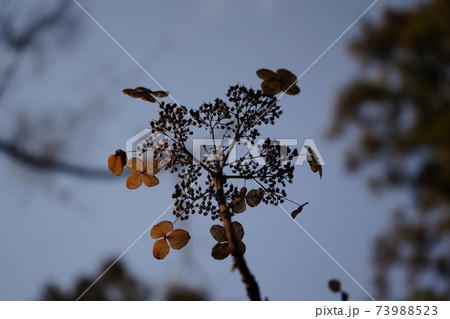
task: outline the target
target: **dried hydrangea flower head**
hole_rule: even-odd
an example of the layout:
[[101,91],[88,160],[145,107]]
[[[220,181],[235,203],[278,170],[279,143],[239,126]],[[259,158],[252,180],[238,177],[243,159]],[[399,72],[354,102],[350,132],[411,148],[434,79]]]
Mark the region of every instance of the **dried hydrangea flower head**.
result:
[[[157,118],[149,122],[152,137],[159,136],[164,138],[157,148],[151,139],[146,140],[137,151],[138,156],[127,161],[126,153],[116,151],[108,160],[109,169],[116,175],[122,174],[125,163],[130,173],[126,184],[129,189],[135,189],[143,184],[150,187],[158,185],[160,181],[155,175],[161,170],[177,175],[178,180],[172,193],[174,222],[162,221],[151,229],[150,235],[154,240],[153,255],[158,259],[164,259],[171,249],[180,249],[186,245],[191,237],[187,230],[173,229],[175,222],[186,220],[193,214],[209,215],[213,220],[220,220],[223,225],[213,225],[210,230],[212,236],[217,242],[212,249],[211,256],[216,259],[223,259],[230,255],[233,257],[233,267],[239,269],[251,300],[261,300],[258,285],[248,269],[244,256],[246,248],[242,240],[244,236],[244,227],[235,218],[247,211],[247,207],[254,208],[263,203],[277,206],[287,200],[299,206],[293,213],[294,219],[307,203],[301,205],[287,198],[286,185],[293,182],[295,158],[300,154],[296,149],[280,145],[279,141],[268,138],[260,141],[260,128],[264,125],[273,125],[283,112],[275,95],[281,92],[294,96],[300,92],[295,74],[285,69],[280,69],[275,72],[265,69],[259,69],[256,74],[262,81],[262,90],[255,90],[242,85],[235,85],[228,88],[225,100],[218,98],[211,102],[205,102],[197,108],[189,109],[185,106],[156,100],[169,96],[167,91],[155,91],[142,87],[122,90],[124,94],[149,102],[158,104],[159,108]],[[211,145],[203,145],[204,156],[199,156],[187,146],[195,132],[203,137],[205,133],[215,142]],[[311,156],[309,163],[314,172],[318,171],[321,177],[322,171],[315,155],[309,151]],[[240,145],[250,150],[243,156],[231,160],[234,149]],[[258,188],[248,190],[245,186],[246,180],[257,183]],[[146,157],[147,152],[151,153],[151,159],[144,162],[138,157]],[[222,142],[227,139],[233,140],[229,145]],[[253,148],[257,148],[258,156],[254,155]]]

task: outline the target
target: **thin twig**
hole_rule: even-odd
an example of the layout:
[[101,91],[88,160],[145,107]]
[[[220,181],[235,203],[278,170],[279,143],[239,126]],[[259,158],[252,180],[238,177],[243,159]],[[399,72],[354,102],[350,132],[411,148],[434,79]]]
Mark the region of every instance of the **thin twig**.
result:
[[3,152],[23,164],[29,167],[44,171],[52,171],[74,176],[95,179],[108,179],[116,176],[103,169],[86,168],[82,166],[43,157],[39,157],[19,147],[16,143],[7,141],[0,139],[0,152]]

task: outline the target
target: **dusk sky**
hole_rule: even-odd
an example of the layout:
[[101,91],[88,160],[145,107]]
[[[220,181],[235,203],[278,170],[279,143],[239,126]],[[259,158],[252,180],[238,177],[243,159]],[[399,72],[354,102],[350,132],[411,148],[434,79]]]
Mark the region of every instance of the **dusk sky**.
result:
[[[78,0],[79,4],[102,26],[103,30],[72,0],[71,13],[78,27],[67,34],[63,47],[48,40],[26,56],[24,63],[1,102],[0,136],[12,136],[21,132],[19,122],[11,120],[26,112],[31,122],[52,119],[60,124],[43,133],[42,140],[61,138],[63,147],[57,158],[89,167],[107,169],[107,157],[119,148],[125,149],[126,140],[148,126],[148,121],[157,118],[157,106],[124,96],[121,89],[142,86],[155,90],[161,88],[119,47],[118,43],[178,102],[191,108],[218,97],[224,99],[229,85],[240,83],[258,89],[261,82],[254,73],[262,67],[274,70],[285,68],[302,77],[298,83],[302,93],[295,96],[283,96],[280,100],[284,113],[275,126],[263,128],[261,136],[282,139],[297,139],[299,149],[306,139],[313,139],[326,163],[322,180],[305,165],[296,167],[294,184],[287,186],[288,197],[297,202],[310,202],[296,220],[316,241],[312,240],[280,207],[261,205],[237,216],[245,229],[246,259],[260,286],[262,296],[274,300],[339,300],[338,296],[327,290],[328,279],[339,279],[352,300],[371,300],[361,287],[369,293],[373,292],[371,258],[374,237],[388,224],[392,210],[399,205],[409,205],[410,199],[408,192],[395,192],[379,197],[370,193],[363,174],[350,175],[346,172],[344,157],[351,135],[335,140],[326,139],[339,91],[356,75],[363,72],[349,53],[347,44],[359,34],[364,21],[378,19],[388,1],[380,0],[305,73],[311,65],[374,1],[370,0],[244,0],[148,1]],[[45,283],[55,283],[68,290],[79,276],[95,274],[106,259],[119,257],[172,203],[171,195],[177,179],[166,171],[159,174],[160,186],[127,190],[124,178],[91,180],[55,173],[36,172],[0,153],[0,208],[2,219],[0,226],[0,300],[40,300]],[[179,283],[206,290],[212,300],[246,300],[247,296],[238,272],[230,273],[231,257],[219,262],[211,258],[211,249],[215,243],[209,232],[210,225],[217,224],[208,217],[196,215],[176,226],[189,230],[192,239],[184,249],[172,252],[161,262],[152,257],[153,240],[147,233],[121,258],[133,274],[156,290],[154,298],[161,298],[167,284]],[[6,12],[16,5],[17,27],[42,5],[28,0],[17,3],[2,1],[0,12]],[[360,287],[331,259],[329,254],[362,286]],[[82,119],[75,125],[65,125],[75,115]],[[409,5],[418,1],[398,0],[396,6]],[[160,220],[174,220],[170,209]],[[286,202],[283,206],[289,213],[297,207]],[[248,182],[247,188],[257,187]]]

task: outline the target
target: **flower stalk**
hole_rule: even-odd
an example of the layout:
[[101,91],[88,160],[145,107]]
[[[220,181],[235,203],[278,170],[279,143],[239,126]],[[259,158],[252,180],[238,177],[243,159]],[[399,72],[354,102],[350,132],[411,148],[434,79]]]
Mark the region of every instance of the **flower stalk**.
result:
[[216,168],[213,177],[213,181],[216,194],[216,199],[219,206],[219,215],[223,223],[227,240],[229,244],[230,254],[233,256],[234,264],[233,268],[237,268],[241,274],[243,283],[244,283],[248,296],[251,301],[261,301],[259,287],[254,277],[248,267],[245,259],[241,251],[238,246],[234,231],[233,232],[231,217],[224,192],[223,185],[226,180],[225,179],[221,168]]

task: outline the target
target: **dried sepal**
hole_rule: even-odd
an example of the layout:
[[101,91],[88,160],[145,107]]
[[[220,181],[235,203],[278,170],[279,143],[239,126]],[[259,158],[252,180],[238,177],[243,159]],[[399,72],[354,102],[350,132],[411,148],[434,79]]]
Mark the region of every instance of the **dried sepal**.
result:
[[278,69],[277,72],[277,74],[281,80],[282,81],[288,83],[290,85],[297,82],[297,78],[293,73],[286,69]]
[[118,176],[122,174],[123,172],[123,167],[126,165],[127,161],[127,156],[125,152],[123,150],[117,149],[114,154],[109,156],[108,161],[108,167],[110,171],[114,174]]
[[229,256],[230,252],[228,243],[218,243],[212,248],[211,255],[212,257],[217,260],[222,260]]
[[225,230],[223,226],[218,225],[214,225],[210,228],[210,232],[213,238],[219,242],[224,242],[228,239],[226,239]]
[[169,92],[163,91],[152,91],[151,94],[156,97],[161,98],[163,98],[169,96]]
[[321,179],[322,177],[322,168],[320,164],[314,159],[310,161],[308,161],[311,169],[314,173],[319,172],[319,175]]
[[286,83],[284,84],[282,83],[281,87],[284,92],[289,95],[295,95],[299,94],[301,90],[300,89],[297,85],[287,85]]
[[152,91],[144,87],[137,87],[134,89],[125,89],[124,88],[123,93],[133,98],[139,98],[145,101],[152,102],[150,103],[155,103],[156,101],[155,97],[161,98],[169,96],[169,92],[163,91]]
[[238,250],[243,256],[245,254],[246,250],[246,246],[242,241],[239,241],[237,242]]
[[[229,245],[226,238],[225,231],[225,227],[218,225],[213,225],[210,230],[211,234],[218,242],[212,249],[211,256],[216,259],[220,260],[226,258],[230,254]],[[244,236],[244,231],[243,227],[240,223],[236,221],[232,223],[232,227],[235,237],[237,245],[238,251],[242,254],[244,254],[246,250],[246,247],[242,240]]]
[[295,95],[300,93],[300,88],[296,85],[297,79],[297,77],[291,72],[285,69],[279,69],[277,72],[278,77],[279,75],[280,81],[281,91],[283,91],[287,94],[291,95]]
[[170,232],[173,230],[173,223],[169,221],[163,221],[153,226],[150,232],[150,234],[153,239],[157,239],[163,237],[164,237]]
[[160,260],[165,258],[168,254],[170,250],[169,246],[165,238],[163,238],[158,240],[154,243],[153,250],[153,255],[156,259]]
[[122,92],[127,95],[133,98],[140,98],[142,96],[142,92],[139,91],[135,89],[123,89]]
[[140,173],[144,171],[144,164],[142,160],[138,158],[134,157],[134,158],[129,159],[126,166],[127,166],[127,169],[132,173]]
[[232,212],[237,213],[241,213],[245,211],[246,209],[246,203],[244,197],[243,198],[242,196],[237,198],[230,203],[230,205]]
[[151,187],[155,186],[159,184],[159,179],[153,176],[155,174],[159,172],[159,165],[158,161],[154,160],[149,160],[144,163],[141,159],[137,158],[131,158],[127,163],[128,170],[132,173],[127,179],[126,186],[130,189],[135,189],[139,187],[144,183],[146,186]]
[[191,237],[187,231],[180,229],[174,229],[167,237],[167,239],[169,243],[171,248],[178,250],[184,247],[188,243],[191,238]]
[[302,211],[304,206],[308,205],[310,203],[308,202],[305,203],[301,205],[291,213],[291,216],[294,220]]
[[153,96],[149,94],[144,94],[146,95],[142,95],[140,98],[145,101],[152,103],[155,103],[156,101],[156,100]]
[[[225,230],[224,226],[218,225],[214,225],[210,228],[210,232],[213,238],[219,242],[223,242],[227,241]],[[244,231],[243,227],[239,222],[235,221],[233,222],[232,223],[232,227],[236,240],[241,240],[244,236]]]
[[159,167],[159,163],[157,160],[149,159],[151,160],[147,160],[147,161],[144,166],[145,166],[145,170],[144,172],[150,175],[155,175],[160,171]]
[[127,167],[131,173],[138,172],[145,173],[150,175],[154,175],[158,173],[160,169],[159,168],[159,162],[156,160],[151,159],[145,162],[144,162],[139,158],[134,157],[127,161]]
[[[217,243],[212,249],[211,254],[213,258],[217,260],[221,260],[224,259],[230,255],[230,251],[229,244],[227,243]],[[246,251],[246,247],[245,244],[241,241],[237,241],[237,248],[240,254],[244,255]]]
[[261,87],[263,92],[268,96],[273,96],[281,92],[281,86],[279,81],[277,80],[266,80],[262,82]]
[[235,221],[232,224],[233,231],[235,236],[236,240],[241,241],[243,239],[244,235],[244,231],[243,227],[239,222]]
[[139,188],[142,184],[143,178],[142,174],[138,172],[139,173],[132,173],[132,174],[128,176],[126,183],[126,187],[131,190],[133,190]]
[[158,259],[162,259],[166,257],[170,250],[170,247],[177,250],[183,248],[189,241],[191,237],[187,231],[181,229],[177,229],[173,230],[173,223],[168,221],[163,221],[151,228],[150,234],[153,239],[161,238],[154,243],[153,252],[154,257]]
[[259,69],[256,73],[259,78],[263,80],[267,80],[274,79],[277,77],[276,73],[273,72],[273,71],[266,69]]
[[125,89],[124,88],[123,93],[133,98],[141,98],[142,100],[154,103],[157,102],[151,94],[149,89],[142,87],[138,87],[134,89]]
[[155,186],[159,184],[159,179],[156,177],[151,175],[143,174],[142,176],[142,180],[145,185],[149,187],[151,187]]
[[144,93],[150,94],[153,92],[149,89],[144,87],[137,87],[133,90],[136,91],[138,91]]
[[264,191],[262,190],[253,189],[249,191],[245,197],[247,205],[251,207],[255,207],[259,205],[262,200],[264,195]]
[[300,88],[296,85],[297,81],[297,77],[293,73],[288,70],[284,69],[279,69],[275,74],[273,71],[266,69],[259,69],[256,73],[259,78],[265,81],[261,82],[261,87],[264,93],[268,96],[272,96],[277,94],[282,91],[290,95],[295,95],[300,93]]
[[322,177],[322,167],[319,162],[317,156],[313,150],[310,146],[306,146],[307,151],[312,155],[308,156],[308,162],[312,171],[315,173],[315,172],[319,172],[319,175],[321,179]]

